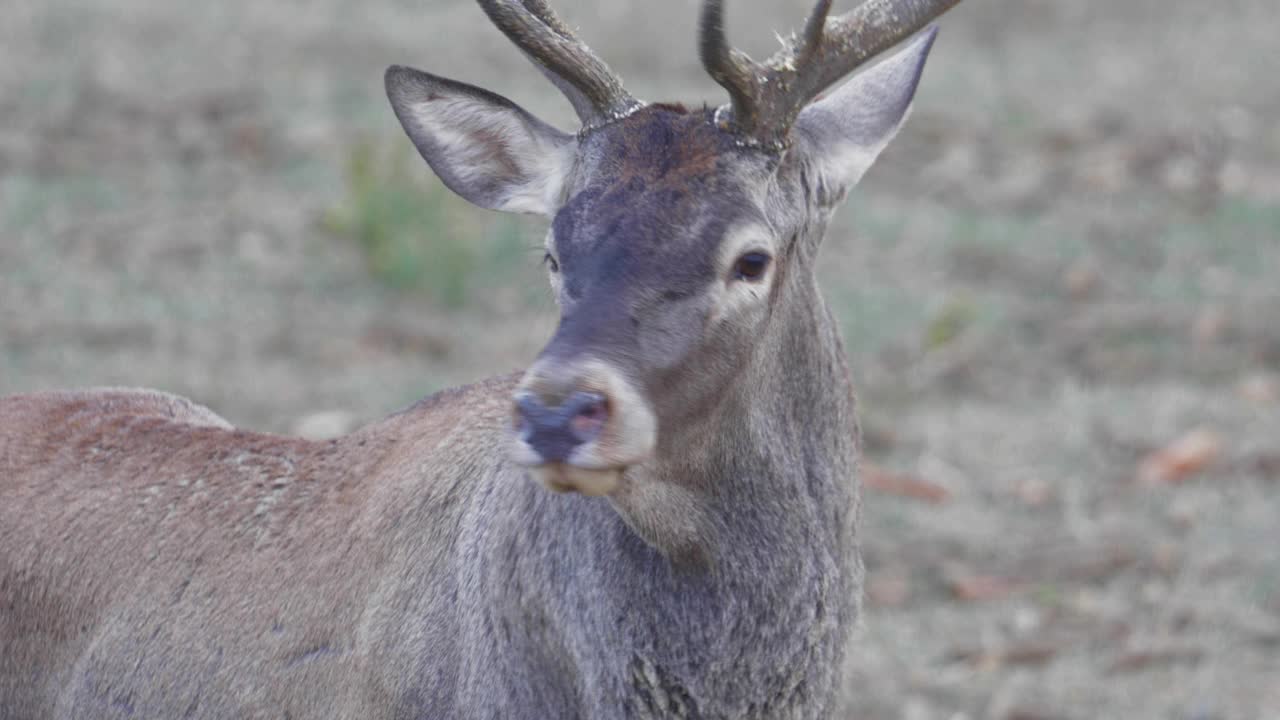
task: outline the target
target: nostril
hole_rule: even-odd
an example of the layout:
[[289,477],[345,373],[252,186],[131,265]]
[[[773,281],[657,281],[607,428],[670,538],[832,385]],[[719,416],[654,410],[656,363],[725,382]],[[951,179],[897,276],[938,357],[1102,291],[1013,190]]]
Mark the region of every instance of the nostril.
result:
[[538,426],[547,424],[548,420],[554,420],[554,412],[545,406],[535,395],[528,393],[521,393],[515,397],[513,420],[515,431],[521,436],[526,438],[534,432]]
[[512,420],[515,432],[547,461],[563,460],[577,446],[595,439],[600,434],[609,417],[609,404],[605,396],[597,393],[579,391],[571,394],[556,406],[548,406],[534,393],[523,392],[515,395]]
[[608,418],[609,412],[608,401],[604,396],[593,393],[576,393],[572,400],[578,400],[572,409],[572,415],[569,420],[569,427],[574,436],[581,442],[587,442],[598,436]]

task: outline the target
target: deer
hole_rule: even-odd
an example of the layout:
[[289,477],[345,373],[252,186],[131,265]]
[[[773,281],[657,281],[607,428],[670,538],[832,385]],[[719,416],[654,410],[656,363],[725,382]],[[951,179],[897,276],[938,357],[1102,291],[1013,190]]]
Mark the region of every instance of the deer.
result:
[[697,33],[700,62],[730,98],[718,107],[641,102],[542,0],[479,0],[485,15],[567,97],[582,125],[564,133],[494,92],[397,65],[386,70],[385,92],[409,140],[447,187],[481,208],[549,217],[544,260],[560,319],[549,341],[525,371],[437,393],[396,414],[331,440],[307,440],[238,429],[195,402],[157,391],[122,389],[41,392],[0,399],[0,718],[477,718],[826,718],[839,711],[843,662],[861,611],[859,445],[853,388],[840,332],[815,280],[819,249],[834,211],[906,120],[941,15],[958,0],[871,0],[839,16],[822,0],[775,56],[759,62],[728,44],[722,0],[704,0]]

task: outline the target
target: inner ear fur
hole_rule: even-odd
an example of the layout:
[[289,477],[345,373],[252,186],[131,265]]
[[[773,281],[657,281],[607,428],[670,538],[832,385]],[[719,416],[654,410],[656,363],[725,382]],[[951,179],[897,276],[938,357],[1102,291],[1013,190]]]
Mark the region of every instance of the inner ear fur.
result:
[[561,192],[576,150],[575,138],[543,122],[509,100],[487,90],[402,66],[392,66],[385,74],[386,93],[403,128],[428,164],[451,190],[476,205],[487,209],[552,216],[559,204]]

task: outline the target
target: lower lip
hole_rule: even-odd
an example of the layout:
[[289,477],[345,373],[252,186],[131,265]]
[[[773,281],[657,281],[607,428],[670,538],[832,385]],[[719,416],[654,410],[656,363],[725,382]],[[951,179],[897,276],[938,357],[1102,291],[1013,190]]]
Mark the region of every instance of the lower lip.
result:
[[529,475],[551,491],[559,493],[575,492],[590,496],[603,496],[612,493],[619,487],[621,479],[621,469],[587,469],[561,463],[549,463],[527,468]]

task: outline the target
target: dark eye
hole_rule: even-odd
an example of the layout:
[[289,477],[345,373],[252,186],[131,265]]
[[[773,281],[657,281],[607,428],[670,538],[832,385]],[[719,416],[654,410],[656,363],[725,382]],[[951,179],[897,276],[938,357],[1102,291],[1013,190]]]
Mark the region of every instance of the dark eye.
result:
[[547,266],[552,273],[559,273],[559,265],[556,259],[549,252],[544,255],[543,264]]
[[752,252],[742,255],[735,263],[733,273],[735,280],[758,281],[763,277],[771,259],[769,255],[761,252]]

